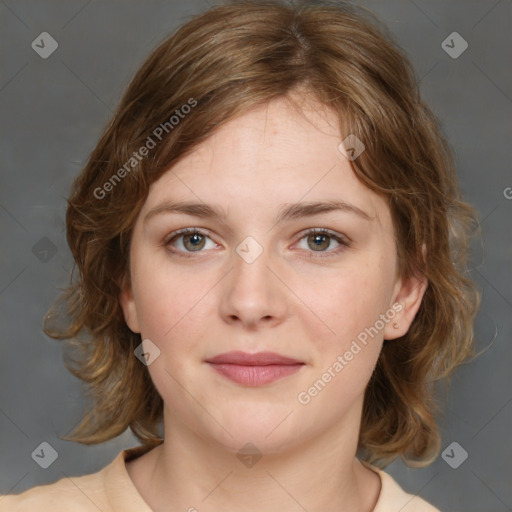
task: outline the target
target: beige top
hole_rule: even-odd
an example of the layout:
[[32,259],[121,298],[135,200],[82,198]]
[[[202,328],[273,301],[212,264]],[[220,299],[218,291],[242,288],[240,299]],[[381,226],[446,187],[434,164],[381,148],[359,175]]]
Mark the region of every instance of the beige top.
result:
[[[0,512],[58,512],[62,511],[85,512],[151,512],[151,508],[143,500],[130,478],[124,463],[146,453],[151,447],[139,446],[119,453],[111,463],[97,473],[78,477],[63,478],[52,484],[34,487],[16,495],[0,495]],[[405,493],[390,475],[362,461],[364,465],[378,474],[381,480],[381,491],[374,512],[440,512],[439,510],[418,497]]]

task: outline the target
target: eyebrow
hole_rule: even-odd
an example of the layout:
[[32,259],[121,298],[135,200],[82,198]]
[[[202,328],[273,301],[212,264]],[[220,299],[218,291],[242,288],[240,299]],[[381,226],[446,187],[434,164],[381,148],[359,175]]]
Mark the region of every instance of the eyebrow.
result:
[[[374,218],[358,207],[345,201],[333,200],[334,201],[314,202],[305,202],[281,205],[276,219],[276,223],[280,223],[305,217],[317,215],[334,211],[340,211],[354,214],[365,220],[370,221]],[[204,203],[199,203],[180,201],[178,202],[166,202],[156,206],[149,211],[146,215],[143,222],[146,223],[155,216],[163,214],[184,214],[201,218],[208,218],[224,220],[227,216],[224,210],[219,205],[211,205]]]

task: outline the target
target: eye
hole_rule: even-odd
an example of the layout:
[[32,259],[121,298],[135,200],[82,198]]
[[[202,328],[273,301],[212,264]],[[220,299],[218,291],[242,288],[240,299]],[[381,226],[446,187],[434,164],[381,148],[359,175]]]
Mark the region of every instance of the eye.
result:
[[[171,251],[185,257],[190,257],[191,255],[186,253],[201,252],[206,244],[206,240],[209,239],[209,235],[200,231],[195,228],[185,228],[174,233],[164,242],[166,246],[171,247]],[[217,245],[210,239],[213,246]]]
[[[307,231],[301,239],[301,241],[305,239],[307,245],[306,250],[311,249],[311,258],[318,257],[328,257],[337,254],[345,249],[349,246],[349,240],[344,236],[333,233],[326,229],[314,229]],[[327,251],[327,250],[331,245],[333,241],[338,245],[334,249]]]
[[[164,245],[171,251],[179,256],[188,257],[193,257],[193,253],[201,253],[204,248],[214,248],[217,246],[210,238],[209,233],[205,233],[197,228],[186,228],[173,233],[164,241]],[[329,257],[337,254],[350,246],[350,242],[345,236],[331,232],[323,227],[322,229],[315,228],[304,233],[300,240],[306,240],[307,247],[304,249],[310,252],[310,258],[325,257]],[[333,242],[338,245],[334,249],[326,250],[331,246]],[[209,247],[205,247],[209,239],[212,245]]]

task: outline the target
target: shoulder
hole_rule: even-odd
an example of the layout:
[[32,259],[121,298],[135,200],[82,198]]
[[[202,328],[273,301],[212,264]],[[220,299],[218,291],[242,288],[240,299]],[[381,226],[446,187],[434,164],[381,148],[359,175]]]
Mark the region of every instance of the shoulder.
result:
[[0,496],[0,512],[56,512],[62,510],[73,510],[73,512],[85,512],[102,510],[104,512],[110,512],[110,508],[105,490],[105,477],[107,470],[113,463],[96,473],[82,476],[66,476],[54,483],[46,485],[42,485],[31,488],[19,494]]
[[53,484],[37,486],[16,495],[6,495],[0,496],[0,512],[99,512],[112,512],[116,510],[127,512],[151,512],[139,495],[127,472],[125,462],[148,451],[152,447],[140,446],[120,452],[111,463],[96,473],[77,477],[73,476],[66,476]]
[[440,510],[418,496],[406,493],[394,479],[391,475],[363,461],[361,461],[366,467],[376,472],[379,476],[381,480],[381,490],[379,498],[373,512],[393,512],[397,511],[404,512],[441,512]]
[[37,486],[19,494],[0,496],[0,511],[5,512],[46,512],[62,510],[72,510],[76,512],[85,512],[102,510],[106,512],[109,509],[103,498],[101,472],[79,477],[65,477],[52,484]]

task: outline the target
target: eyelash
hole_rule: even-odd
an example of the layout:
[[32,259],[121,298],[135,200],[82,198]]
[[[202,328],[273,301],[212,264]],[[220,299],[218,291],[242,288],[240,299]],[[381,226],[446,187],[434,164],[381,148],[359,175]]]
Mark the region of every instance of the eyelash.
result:
[[[340,236],[324,228],[314,228],[303,233],[299,240],[299,241],[311,235],[316,235],[318,234],[327,236],[333,239],[341,245],[337,248],[330,251],[310,251],[311,255],[310,258],[326,258],[334,256],[351,246],[347,238]],[[169,247],[172,242],[187,234],[197,234],[211,238],[208,231],[203,232],[197,228],[184,228],[173,233],[165,239],[163,245]],[[195,257],[193,252],[184,252],[173,249],[169,249],[172,253],[182,257],[188,258]],[[194,251],[199,253],[204,251]]]

